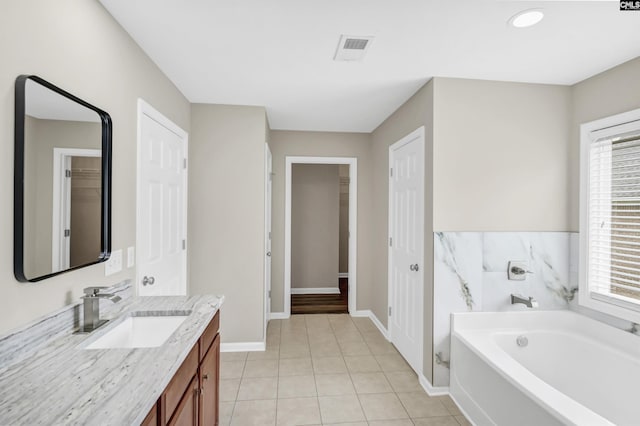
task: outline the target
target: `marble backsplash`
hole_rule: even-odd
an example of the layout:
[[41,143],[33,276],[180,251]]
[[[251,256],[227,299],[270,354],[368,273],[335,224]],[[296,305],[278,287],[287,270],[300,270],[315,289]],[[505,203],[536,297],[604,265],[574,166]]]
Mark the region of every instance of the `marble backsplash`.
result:
[[[542,310],[570,309],[577,305],[578,282],[577,277],[577,234],[566,232],[439,232],[434,235],[434,357],[434,386],[449,386],[450,332],[450,314],[456,312],[525,310],[530,309],[521,304],[515,305],[510,304],[510,294],[517,294],[534,298]],[[529,272],[524,281],[507,280],[508,261],[524,261]]]

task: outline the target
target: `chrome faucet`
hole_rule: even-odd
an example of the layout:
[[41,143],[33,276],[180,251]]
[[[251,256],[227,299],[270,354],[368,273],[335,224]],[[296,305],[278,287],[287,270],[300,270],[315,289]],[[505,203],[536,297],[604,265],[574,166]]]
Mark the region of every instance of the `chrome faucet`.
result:
[[82,328],[78,331],[81,333],[90,333],[106,323],[109,320],[100,320],[99,309],[99,303],[100,299],[107,299],[115,303],[120,301],[121,297],[115,294],[107,293],[101,293],[101,291],[106,289],[109,287],[88,287],[83,290],[85,294],[82,298],[84,302],[84,320]]
[[517,295],[511,294],[511,304],[523,304],[528,307],[531,308],[538,308],[538,302],[532,297],[530,297],[526,298],[520,295]]

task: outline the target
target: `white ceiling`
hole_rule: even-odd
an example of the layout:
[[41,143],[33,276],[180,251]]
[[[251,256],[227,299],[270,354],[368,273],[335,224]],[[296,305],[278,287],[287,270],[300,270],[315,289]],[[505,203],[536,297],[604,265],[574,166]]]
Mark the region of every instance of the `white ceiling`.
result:
[[[621,12],[618,1],[535,1],[451,0],[99,0],[191,102],[266,106],[272,129],[367,132],[374,129],[423,84],[434,76],[561,84],[573,84],[640,55],[640,12]],[[363,62],[333,62],[340,34],[376,36]],[[518,11],[539,7],[545,11],[545,18],[538,26],[517,30],[507,25],[508,19]]]

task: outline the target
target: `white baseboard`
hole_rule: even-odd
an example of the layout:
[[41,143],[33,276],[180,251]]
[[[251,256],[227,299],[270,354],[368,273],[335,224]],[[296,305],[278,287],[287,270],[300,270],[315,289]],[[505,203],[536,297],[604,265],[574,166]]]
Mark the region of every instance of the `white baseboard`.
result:
[[266,346],[265,342],[239,342],[237,343],[222,343],[220,349],[221,352],[240,352],[261,351],[266,351]]
[[376,316],[371,310],[360,310],[352,313],[351,312],[351,316],[358,317],[367,317],[374,323],[386,340],[389,340],[388,330],[385,328]]
[[339,288],[335,287],[324,287],[320,288],[291,288],[291,294],[340,294]]
[[349,273],[348,272],[346,273],[340,273],[338,274],[338,278],[347,278],[349,277]]
[[449,395],[449,387],[433,387],[423,374],[419,374],[419,382],[425,391],[429,396],[434,396]]
[[288,315],[284,312],[271,312],[269,317],[270,321],[272,319],[289,319],[290,316]]

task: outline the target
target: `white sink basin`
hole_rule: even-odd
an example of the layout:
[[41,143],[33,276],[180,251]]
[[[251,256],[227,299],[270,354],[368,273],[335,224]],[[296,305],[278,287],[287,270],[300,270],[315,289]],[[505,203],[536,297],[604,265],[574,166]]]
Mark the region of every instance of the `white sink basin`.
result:
[[184,321],[188,316],[134,316],[128,318],[85,348],[86,349],[134,348],[144,348],[157,347],[161,346]]

